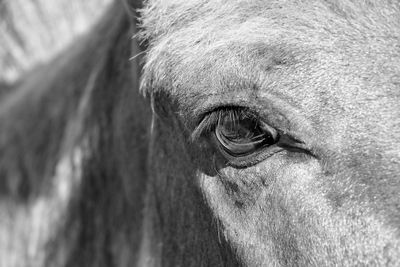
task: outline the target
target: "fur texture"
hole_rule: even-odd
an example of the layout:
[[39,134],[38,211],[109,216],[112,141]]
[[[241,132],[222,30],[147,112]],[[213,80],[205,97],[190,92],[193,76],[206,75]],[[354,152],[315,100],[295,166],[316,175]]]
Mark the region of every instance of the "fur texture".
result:
[[[395,1],[291,1],[148,1],[141,14],[143,32],[138,36],[149,44],[142,79],[142,89],[155,98],[155,102],[164,109],[172,109],[184,132],[191,133],[205,113],[222,106],[244,106],[260,112],[269,124],[303,141],[313,156],[308,159],[291,152],[274,157],[264,157],[262,162],[240,171],[222,164],[213,172],[206,171],[213,162],[207,160],[201,174],[196,175],[203,193],[215,215],[219,219],[225,236],[244,264],[251,266],[272,266],[383,265],[396,266],[400,245],[397,239],[399,220],[398,176],[399,170],[399,103],[399,4]],[[197,155],[196,160],[200,162],[207,156]],[[166,148],[170,156],[173,150]]]
[[[246,1],[242,0],[178,1],[148,0],[139,11],[140,32],[136,26],[135,9],[143,5],[138,1],[116,2],[90,34],[65,50],[60,57],[28,74],[18,84],[18,89],[7,89],[0,103],[0,213],[0,265],[11,266],[365,266],[398,266],[400,257],[399,227],[400,223],[399,176],[400,169],[399,46],[400,10],[398,1]],[[243,159],[224,158],[212,137],[213,129],[207,129],[207,134],[194,134],[204,116],[222,108],[234,110],[238,106],[250,111],[283,136],[281,144],[265,148]]]

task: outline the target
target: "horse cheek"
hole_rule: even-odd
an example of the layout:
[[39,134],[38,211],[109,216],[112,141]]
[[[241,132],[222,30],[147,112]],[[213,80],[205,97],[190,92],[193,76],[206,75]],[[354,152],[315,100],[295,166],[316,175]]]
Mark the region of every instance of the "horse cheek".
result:
[[161,266],[219,266],[227,264],[231,266],[236,265],[236,258],[231,253],[217,238],[216,228],[212,226],[214,219],[203,198],[196,181],[196,166],[192,161],[192,157],[189,153],[187,140],[178,122],[173,118],[160,118],[154,117],[149,156],[149,178],[147,188],[148,192],[147,209],[151,214],[153,229],[149,230],[153,245],[152,249],[155,256],[159,258]]

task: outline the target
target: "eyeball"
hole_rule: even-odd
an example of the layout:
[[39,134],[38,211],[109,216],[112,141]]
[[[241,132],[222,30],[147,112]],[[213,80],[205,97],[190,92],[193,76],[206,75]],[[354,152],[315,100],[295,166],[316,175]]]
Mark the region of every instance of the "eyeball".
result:
[[278,133],[275,129],[260,121],[256,117],[246,114],[241,113],[236,116],[228,115],[222,115],[219,119],[214,131],[216,140],[218,143],[218,147],[231,156],[236,157],[240,157],[247,156],[264,147],[267,147],[277,143],[279,138]]

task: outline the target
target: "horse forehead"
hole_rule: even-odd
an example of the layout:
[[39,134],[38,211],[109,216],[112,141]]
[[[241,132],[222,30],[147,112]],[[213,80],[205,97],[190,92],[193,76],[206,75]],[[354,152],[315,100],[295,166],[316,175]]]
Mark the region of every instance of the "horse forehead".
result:
[[[392,67],[397,64],[399,55],[399,4],[388,1],[373,3],[362,1],[358,4],[347,1],[245,1],[241,0],[223,1],[166,1],[154,0],[148,2],[146,8],[142,10],[142,31],[140,36],[150,42],[143,78],[145,82],[161,80],[165,84],[166,73],[172,70],[179,83],[179,76],[185,76],[182,69],[202,68],[206,64],[221,59],[225,60],[224,64],[215,65],[219,67],[229,65],[233,66],[238,55],[244,60],[249,54],[251,59],[241,63],[253,66],[251,60],[256,59],[255,54],[260,59],[266,55],[270,61],[286,61],[291,55],[290,50],[302,50],[297,55],[303,63],[307,61],[307,56],[319,52],[326,52],[320,56],[328,60],[331,55],[340,56],[340,52],[358,65],[383,64],[381,60],[392,61]],[[344,58],[335,58],[336,62],[328,63],[340,63]],[[259,65],[267,62],[261,60]],[[178,86],[170,87],[171,91]],[[227,57],[233,61],[226,61]]]
[[[396,1],[387,0],[379,1],[360,1],[338,0],[312,1],[301,1],[254,0],[250,1],[246,0],[172,0],[168,1],[158,0],[149,0],[142,12],[142,21],[149,37],[159,37],[163,35],[167,35],[174,31],[196,25],[199,21],[202,30],[213,29],[220,27],[226,28],[227,25],[236,25],[252,19],[263,18],[276,24],[271,26],[283,26],[296,27],[307,26],[332,28],[329,26],[337,27],[338,19],[344,19],[347,23],[362,24],[372,26],[386,24],[390,30],[390,24],[400,25],[398,19],[400,8],[400,4]],[[391,29],[395,32],[397,29]]]
[[[305,71],[310,65],[321,69],[314,72],[315,76],[322,73],[331,74],[325,80],[334,78],[337,73],[333,73],[329,69],[341,68],[347,64],[356,69],[356,73],[361,75],[365,83],[374,84],[385,84],[385,86],[375,86],[374,91],[382,90],[382,94],[395,94],[396,89],[393,85],[398,84],[399,62],[399,42],[400,38],[398,30],[400,26],[398,6],[390,6],[383,0],[381,6],[373,5],[365,6],[348,3],[342,5],[334,1],[189,1],[150,1],[143,13],[143,27],[142,38],[148,38],[150,45],[143,77],[143,87],[161,88],[169,91],[180,90],[176,93],[196,92],[196,86],[192,86],[191,82],[197,80],[203,70],[208,68],[214,71],[212,76],[216,77],[223,72],[232,74],[242,72],[246,75],[246,65],[251,73],[260,68],[267,70],[277,65],[289,65],[297,62],[298,71]],[[199,92],[208,90],[215,94],[214,86],[203,86]],[[321,91],[328,87],[314,87]]]

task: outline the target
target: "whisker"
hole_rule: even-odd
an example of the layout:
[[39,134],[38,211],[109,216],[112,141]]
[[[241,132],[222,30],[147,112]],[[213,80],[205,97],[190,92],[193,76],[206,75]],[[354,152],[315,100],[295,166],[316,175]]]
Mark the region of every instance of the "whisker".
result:
[[133,60],[139,56],[145,53],[146,53],[146,51],[142,51],[133,56],[129,58],[129,61],[132,61]]

